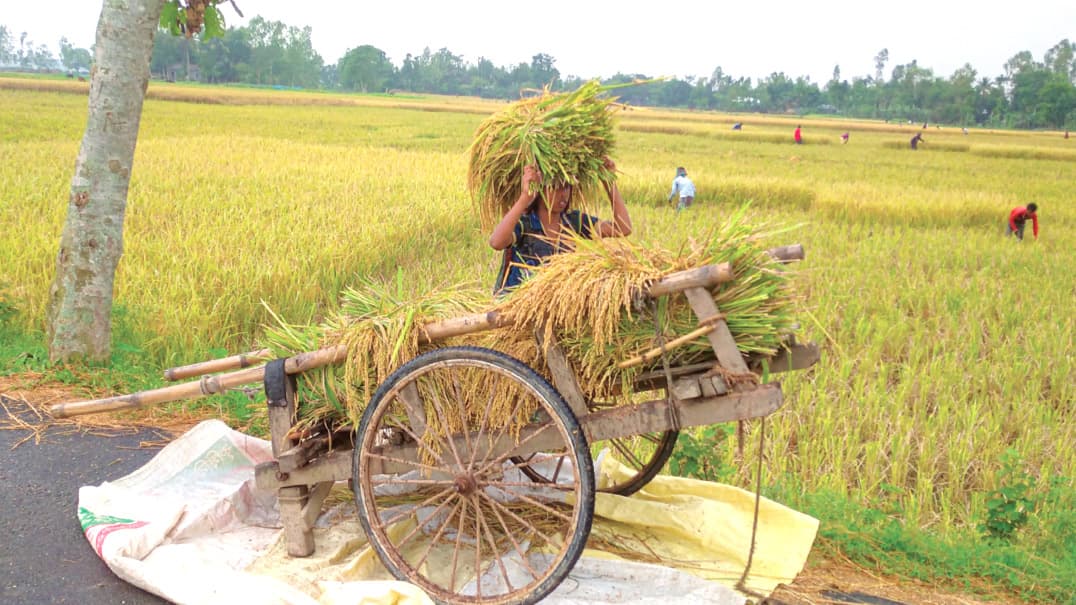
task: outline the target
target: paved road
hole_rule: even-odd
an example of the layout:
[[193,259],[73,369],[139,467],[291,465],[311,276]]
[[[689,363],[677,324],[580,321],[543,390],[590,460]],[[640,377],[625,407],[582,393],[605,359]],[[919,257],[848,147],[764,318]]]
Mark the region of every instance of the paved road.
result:
[[[162,436],[153,431],[130,432],[107,436],[73,432],[70,426],[49,429],[41,443],[35,445],[32,439],[12,449],[13,445],[30,433],[22,430],[0,430],[0,603],[7,605],[77,604],[82,605],[160,605],[168,602],[119,579],[96,555],[83,535],[76,513],[79,487],[117,479],[144,465],[159,450],[139,448],[140,441],[162,441]],[[19,407],[12,402],[5,401],[13,410]]]

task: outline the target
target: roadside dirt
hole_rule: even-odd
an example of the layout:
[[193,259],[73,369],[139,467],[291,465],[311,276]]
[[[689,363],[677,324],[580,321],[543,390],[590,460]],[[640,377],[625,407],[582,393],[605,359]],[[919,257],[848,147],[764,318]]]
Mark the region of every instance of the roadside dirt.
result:
[[[45,427],[106,437],[141,428],[153,428],[162,438],[162,442],[144,442],[143,447],[161,448],[171,437],[177,436],[207,417],[176,410],[165,411],[159,408],[91,415],[70,419],[54,419],[46,412],[51,404],[108,396],[82,388],[50,380],[37,373],[29,372],[10,376],[0,376],[0,430],[17,430],[26,432],[16,446],[33,447],[33,443],[42,439]],[[981,590],[983,596],[972,596],[948,587],[931,585],[910,579],[891,576],[864,568],[847,559],[828,557],[816,553],[811,556],[806,567],[792,584],[782,586],[759,605],[838,605],[852,603],[871,605],[1023,605],[1025,603],[1008,595]]]

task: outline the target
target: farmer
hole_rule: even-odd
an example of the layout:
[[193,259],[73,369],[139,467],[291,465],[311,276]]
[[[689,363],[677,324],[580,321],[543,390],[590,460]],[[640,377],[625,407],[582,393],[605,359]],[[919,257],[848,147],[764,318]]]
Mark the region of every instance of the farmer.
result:
[[922,132],[917,132],[914,137],[912,137],[910,141],[910,145],[911,149],[916,150],[919,143],[923,141]]
[[666,202],[671,202],[675,195],[679,194],[679,199],[677,207],[678,212],[692,204],[695,194],[695,187],[693,183],[687,175],[687,170],[683,167],[678,167],[676,171],[676,175],[672,183],[672,188]]
[[797,125],[796,129],[794,131],[794,142],[797,144],[803,144],[801,129],[801,125]]
[[[499,296],[518,286],[529,273],[528,267],[540,266],[547,257],[570,250],[567,231],[589,239],[596,237],[624,237],[631,233],[632,225],[628,210],[615,182],[605,185],[612,207],[613,221],[606,221],[569,208],[573,193],[573,186],[569,183],[560,182],[544,184],[536,165],[524,166],[520,196],[492,232],[488,242],[493,249],[504,252],[502,263],[495,282],[494,293]],[[606,156],[604,166],[612,173],[616,171],[615,163]],[[532,185],[536,186],[536,191],[532,193]]]
[[842,145],[843,144],[847,144],[849,139],[849,132],[845,131],[847,132],[842,133],[840,138],[841,138]]
[[1018,240],[1022,240],[1024,233],[1026,221],[1031,218],[1033,225],[1033,233],[1036,240],[1039,230],[1037,214],[1037,204],[1031,203],[1026,206],[1019,206],[1013,209],[1010,213],[1006,230],[1006,235],[1009,236],[1015,235]]

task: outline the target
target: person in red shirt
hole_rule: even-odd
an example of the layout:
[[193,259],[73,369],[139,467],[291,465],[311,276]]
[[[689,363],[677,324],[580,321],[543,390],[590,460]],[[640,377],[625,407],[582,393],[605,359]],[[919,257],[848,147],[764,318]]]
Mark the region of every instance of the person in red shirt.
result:
[[794,142],[797,144],[802,144],[803,140],[802,139],[801,126],[797,125],[796,129],[794,131]]
[[1006,235],[1015,235],[1019,241],[1023,239],[1025,224],[1028,219],[1032,220],[1034,237],[1037,239],[1039,230],[1037,214],[1037,204],[1031,203],[1026,206],[1020,206],[1013,209],[1010,213],[1006,230]]

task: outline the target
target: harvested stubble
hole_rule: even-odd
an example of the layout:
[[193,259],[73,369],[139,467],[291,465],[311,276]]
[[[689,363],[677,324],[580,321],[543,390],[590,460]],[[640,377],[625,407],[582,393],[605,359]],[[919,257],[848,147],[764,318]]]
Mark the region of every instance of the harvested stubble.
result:
[[[697,319],[683,296],[668,296],[643,304],[639,294],[651,282],[675,272],[716,263],[731,262],[735,280],[714,287],[711,293],[742,353],[774,353],[794,325],[792,310],[797,301],[787,274],[758,242],[765,234],[754,230],[743,221],[746,207],[699,242],[685,242],[677,252],[618,239],[574,240],[575,251],[553,257],[507,298],[493,307],[511,324],[492,332],[469,334],[427,345],[420,345],[421,325],[490,308],[489,296],[476,286],[448,288],[407,299],[395,288],[370,281],[346,292],[339,311],[319,326],[291,326],[277,318],[278,326],[266,327],[266,344],[277,357],[346,344],[348,355],[343,370],[329,366],[306,373],[300,382],[299,425],[310,426],[322,423],[357,426],[374,390],[400,365],[425,350],[439,346],[468,344],[487,347],[512,355],[549,378],[534,334],[556,337],[578,375],[583,392],[592,399],[621,403],[631,400],[633,378],[641,372],[661,367],[661,358],[621,370],[617,363],[659,346],[657,326],[665,343],[698,327]],[[666,359],[675,366],[714,358],[705,334],[669,351]],[[491,420],[519,428],[533,410],[515,410],[510,401],[492,403]],[[430,422],[438,422],[436,412],[429,410]],[[456,387],[455,393],[480,391]]]
[[468,186],[484,230],[492,229],[521,194],[521,182],[524,166],[536,165],[544,183],[573,183],[573,207],[584,209],[603,185],[615,181],[616,175],[604,167],[604,158],[610,154],[614,146],[613,113],[618,106],[608,92],[615,87],[602,86],[596,81],[589,81],[573,92],[554,94],[546,90],[539,96],[521,100],[487,119],[479,126],[469,150]]

